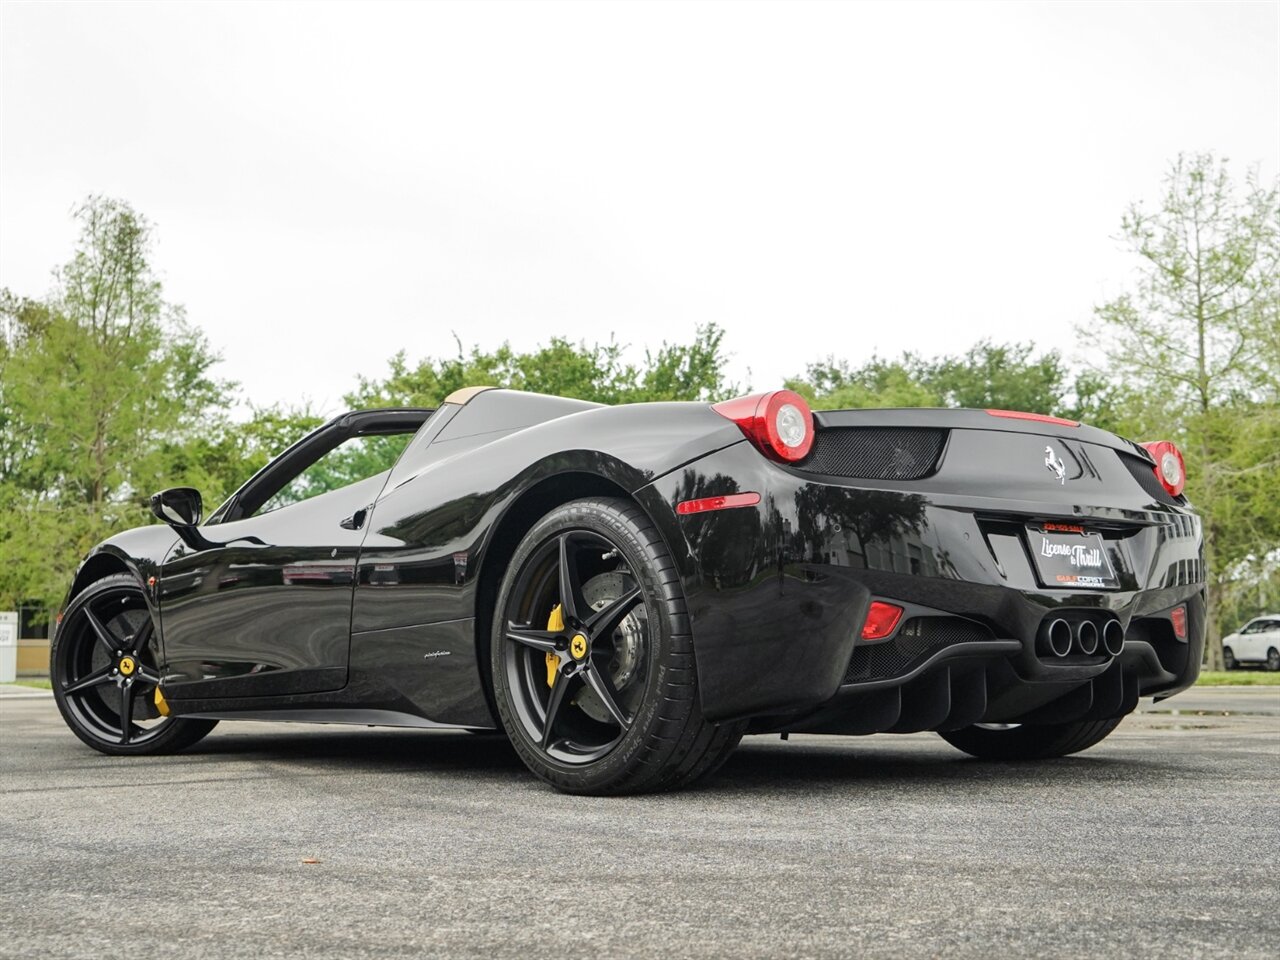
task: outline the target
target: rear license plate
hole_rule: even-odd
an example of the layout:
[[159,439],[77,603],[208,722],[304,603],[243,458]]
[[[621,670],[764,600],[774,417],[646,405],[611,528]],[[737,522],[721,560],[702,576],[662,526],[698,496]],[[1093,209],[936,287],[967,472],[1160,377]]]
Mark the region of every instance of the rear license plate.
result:
[[1027,527],[1028,540],[1041,583],[1050,587],[1108,589],[1117,588],[1119,583],[1111,564],[1102,536],[1098,534],[1086,532],[1083,527],[1067,524],[1045,524]]

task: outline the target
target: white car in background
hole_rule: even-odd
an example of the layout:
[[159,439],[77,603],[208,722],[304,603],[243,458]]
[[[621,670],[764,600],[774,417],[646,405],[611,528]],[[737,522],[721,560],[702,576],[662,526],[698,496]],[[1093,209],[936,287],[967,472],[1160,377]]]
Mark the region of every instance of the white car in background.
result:
[[1272,614],[1255,618],[1247,623],[1237,632],[1225,637],[1223,641],[1225,666],[1228,671],[1239,665],[1257,663],[1264,664],[1268,671],[1280,671],[1280,615]]

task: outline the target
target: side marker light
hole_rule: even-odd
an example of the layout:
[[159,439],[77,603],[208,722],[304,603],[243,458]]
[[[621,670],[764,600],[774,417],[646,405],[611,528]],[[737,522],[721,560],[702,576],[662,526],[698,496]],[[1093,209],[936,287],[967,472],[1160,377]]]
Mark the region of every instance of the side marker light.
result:
[[749,492],[689,500],[679,503],[676,508],[677,515],[686,515],[732,508],[753,506],[759,504],[761,498],[759,494],[754,492]]

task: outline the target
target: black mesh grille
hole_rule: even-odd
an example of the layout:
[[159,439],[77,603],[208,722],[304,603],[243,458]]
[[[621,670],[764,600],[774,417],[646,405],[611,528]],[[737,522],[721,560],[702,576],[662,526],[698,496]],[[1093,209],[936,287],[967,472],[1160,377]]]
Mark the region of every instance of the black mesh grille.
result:
[[1170,505],[1181,505],[1185,500],[1180,497],[1175,498],[1168,493],[1155,475],[1153,464],[1132,455],[1121,453],[1120,457],[1135,479],[1143,488],[1146,493],[1158,502]]
[[991,631],[979,624],[958,618],[944,617],[918,617],[908,621],[894,638],[887,642],[859,644],[854,650],[843,683],[892,678],[906,673],[938,651],[959,643],[988,641],[992,639]]
[[796,464],[799,469],[825,475],[866,479],[913,480],[925,477],[934,472],[946,441],[948,430],[931,428],[835,427],[817,430],[812,449],[808,456]]

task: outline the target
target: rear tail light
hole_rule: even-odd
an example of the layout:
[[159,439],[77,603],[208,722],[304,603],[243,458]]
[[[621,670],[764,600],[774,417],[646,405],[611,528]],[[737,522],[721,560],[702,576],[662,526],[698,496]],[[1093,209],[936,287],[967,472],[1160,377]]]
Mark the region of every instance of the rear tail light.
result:
[[880,601],[873,601],[861,631],[861,639],[865,641],[881,640],[890,636],[896,628],[904,612],[903,607]]
[[813,444],[814,426],[812,413],[803,398],[788,389],[736,398],[712,405],[713,410],[738,424],[745,435],[768,456],[784,462],[795,462],[807,456]]
[[1187,628],[1187,611],[1185,606],[1180,606],[1173,609],[1170,614],[1170,618],[1175,636],[1178,640],[1186,640],[1188,635]]
[[1158,441],[1141,444],[1155,462],[1155,475],[1166,491],[1172,496],[1178,496],[1184,491],[1186,475],[1183,455],[1173,442],[1166,441]]

